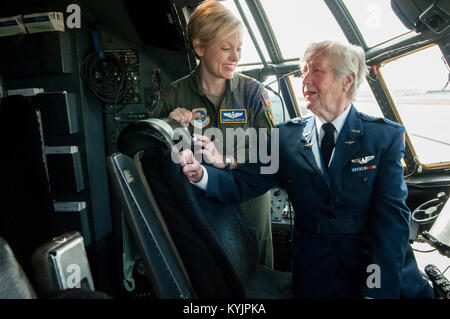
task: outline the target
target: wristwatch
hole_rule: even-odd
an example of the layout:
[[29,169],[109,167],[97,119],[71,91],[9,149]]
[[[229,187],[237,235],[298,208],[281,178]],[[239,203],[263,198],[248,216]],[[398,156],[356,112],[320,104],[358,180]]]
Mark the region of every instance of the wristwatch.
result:
[[233,161],[231,156],[225,155],[223,159],[225,166],[224,168],[227,169],[229,169],[232,163],[232,161]]

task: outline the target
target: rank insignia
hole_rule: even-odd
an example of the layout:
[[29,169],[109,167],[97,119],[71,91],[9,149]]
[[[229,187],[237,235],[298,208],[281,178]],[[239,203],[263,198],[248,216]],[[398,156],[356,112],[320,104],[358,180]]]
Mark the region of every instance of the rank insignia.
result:
[[198,128],[202,128],[206,126],[210,123],[210,118],[207,114],[207,112],[206,108],[195,108],[191,110],[194,115],[194,119],[190,122],[193,126]]

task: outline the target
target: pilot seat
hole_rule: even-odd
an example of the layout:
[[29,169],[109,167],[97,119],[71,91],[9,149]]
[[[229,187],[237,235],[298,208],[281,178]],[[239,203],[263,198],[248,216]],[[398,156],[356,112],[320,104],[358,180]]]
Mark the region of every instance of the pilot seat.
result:
[[225,204],[205,197],[202,191],[193,186],[183,174],[179,165],[171,159],[171,151],[176,142],[175,130],[181,127],[171,119],[146,119],[128,125],[120,134],[117,145],[120,152],[109,156],[108,165],[114,189],[119,199],[131,237],[138,249],[151,282],[151,286],[158,298],[216,298],[285,299],[293,298],[291,285],[292,281],[291,274],[270,269],[258,263],[257,239],[254,228],[238,204]]

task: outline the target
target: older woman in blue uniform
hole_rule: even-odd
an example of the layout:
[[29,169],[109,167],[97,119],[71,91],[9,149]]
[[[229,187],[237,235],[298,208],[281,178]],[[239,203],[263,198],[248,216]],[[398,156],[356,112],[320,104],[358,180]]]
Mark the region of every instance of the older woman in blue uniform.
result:
[[275,140],[276,135],[273,130],[271,143],[279,143],[279,170],[272,174],[260,174],[260,164],[244,165],[241,169],[231,172],[222,172],[210,167],[203,168],[187,150],[179,155],[184,172],[191,182],[206,190],[207,195],[224,201],[243,200],[260,194],[276,184],[286,188],[296,213],[293,240],[293,255],[292,266],[294,294],[299,298],[431,298],[433,294],[431,287],[421,276],[408,241],[410,212],[405,203],[407,196],[407,188],[403,178],[404,128],[398,124],[383,118],[375,118],[358,112],[352,103],[356,91],[367,72],[363,50],[359,47],[326,41],[308,46],[303,59],[305,63],[302,88],[307,107],[314,115],[310,117],[288,121],[277,126],[279,139]]

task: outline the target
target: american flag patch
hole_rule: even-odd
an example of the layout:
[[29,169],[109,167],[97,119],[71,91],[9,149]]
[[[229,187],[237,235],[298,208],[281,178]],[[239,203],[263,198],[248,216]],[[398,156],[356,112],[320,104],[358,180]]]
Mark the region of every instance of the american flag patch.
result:
[[352,168],[351,169],[352,172],[356,172],[369,170],[376,169],[376,165],[370,165],[372,166],[367,166]]
[[269,94],[266,90],[262,95],[265,103],[267,107],[268,106],[271,105],[271,100],[269,96]]

